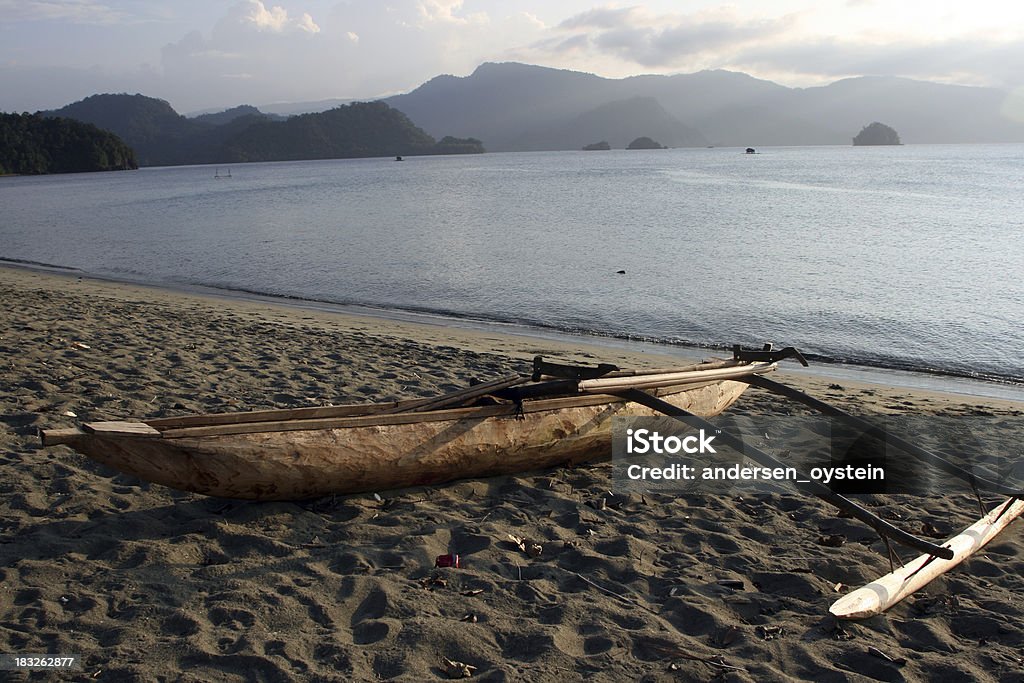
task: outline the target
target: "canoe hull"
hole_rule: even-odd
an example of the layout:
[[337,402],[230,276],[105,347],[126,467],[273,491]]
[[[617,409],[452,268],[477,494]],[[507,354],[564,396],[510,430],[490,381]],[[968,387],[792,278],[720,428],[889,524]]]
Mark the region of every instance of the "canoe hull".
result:
[[[511,411],[505,415],[463,416],[458,419],[436,419],[424,412],[422,420],[407,423],[169,438],[151,438],[80,433],[60,441],[101,463],[144,480],[174,488],[212,496],[254,500],[302,500],[337,494],[377,491],[522,472],[610,457],[612,417],[652,416],[654,412],[638,404],[610,399],[593,405],[568,407],[551,400],[552,409],[544,409],[544,401],[536,402],[524,416]],[[663,393],[663,399],[704,417],[716,415],[731,405],[746,390],[747,383],[728,380]]]

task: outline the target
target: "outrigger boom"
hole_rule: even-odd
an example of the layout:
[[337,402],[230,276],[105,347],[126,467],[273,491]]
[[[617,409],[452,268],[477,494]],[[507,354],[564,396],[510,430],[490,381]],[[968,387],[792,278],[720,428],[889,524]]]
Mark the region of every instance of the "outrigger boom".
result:
[[1024,512],[1024,501],[1012,496],[962,532],[950,538],[942,545],[952,553],[952,557],[945,559],[938,558],[931,554],[924,554],[902,567],[844,596],[832,604],[829,610],[834,616],[844,619],[860,619],[872,617],[890,608],[937,577],[961,563],[982,548],[1010,523]]

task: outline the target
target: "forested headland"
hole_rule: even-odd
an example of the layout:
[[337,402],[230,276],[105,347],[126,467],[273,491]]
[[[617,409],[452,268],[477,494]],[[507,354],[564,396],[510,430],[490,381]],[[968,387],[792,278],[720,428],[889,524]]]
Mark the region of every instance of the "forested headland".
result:
[[116,135],[93,125],[59,117],[48,117],[37,114],[0,114],[0,174],[38,174],[135,169],[138,165],[133,150]]

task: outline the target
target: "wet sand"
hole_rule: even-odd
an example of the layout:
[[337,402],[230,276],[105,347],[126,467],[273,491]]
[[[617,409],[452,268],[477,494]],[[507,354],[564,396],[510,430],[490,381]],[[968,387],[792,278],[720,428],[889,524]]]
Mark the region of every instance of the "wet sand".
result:
[[[445,680],[444,658],[474,666],[472,680],[885,680],[1024,681],[1024,537],[1017,522],[980,554],[886,614],[863,622],[835,623],[826,610],[839,595],[888,571],[884,546],[873,531],[814,499],[788,493],[717,496],[610,496],[609,463],[421,488],[290,503],[245,503],[182,493],[117,474],[63,447],[40,449],[36,430],[94,420],[426,397],[519,370],[537,353],[561,360],[661,366],[679,359],[492,333],[313,311],[0,267],[0,456],[3,466],[0,628],[3,652],[81,654],[85,665],[76,678],[95,680]],[[1024,406],[1008,402],[822,379],[788,370],[784,378],[860,414],[983,416],[1001,425],[1008,457],[1020,457]],[[979,516],[971,495],[933,497],[871,496],[871,510],[915,532],[928,523],[947,536]],[[780,415],[806,412],[752,389],[729,412],[733,415]],[[461,569],[436,569],[433,559],[450,551],[460,554]],[[544,552],[533,558],[508,539],[510,534],[539,543]],[[11,680],[52,679],[49,673],[15,672]]]

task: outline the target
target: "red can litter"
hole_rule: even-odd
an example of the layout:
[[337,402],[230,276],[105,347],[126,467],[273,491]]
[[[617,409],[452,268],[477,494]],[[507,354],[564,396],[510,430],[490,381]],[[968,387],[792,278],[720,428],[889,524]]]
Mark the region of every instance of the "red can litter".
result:
[[460,557],[456,554],[447,554],[438,556],[435,561],[435,567],[447,567],[460,568]]

